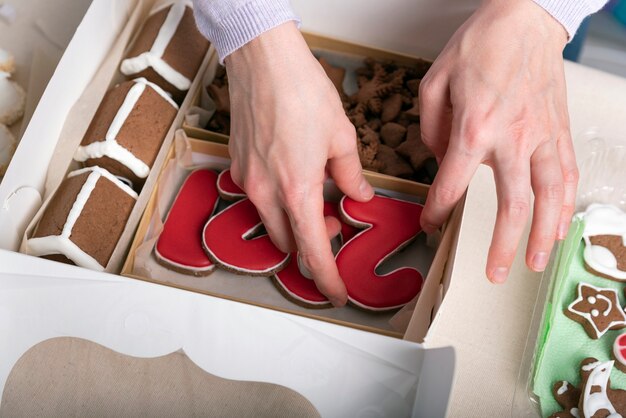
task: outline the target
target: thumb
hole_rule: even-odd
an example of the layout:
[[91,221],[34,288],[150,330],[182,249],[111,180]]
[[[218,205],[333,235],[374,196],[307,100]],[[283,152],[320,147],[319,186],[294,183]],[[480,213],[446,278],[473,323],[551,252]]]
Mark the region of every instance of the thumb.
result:
[[342,139],[350,141],[352,145],[344,152],[329,159],[327,165],[328,171],[338,187],[344,194],[357,201],[368,201],[374,196],[374,191],[372,187],[364,177],[356,146],[356,136],[352,138]]

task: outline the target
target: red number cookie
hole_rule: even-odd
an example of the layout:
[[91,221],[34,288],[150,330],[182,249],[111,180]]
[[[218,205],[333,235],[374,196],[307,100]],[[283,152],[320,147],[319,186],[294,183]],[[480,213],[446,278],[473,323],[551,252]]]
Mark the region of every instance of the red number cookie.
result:
[[217,174],[210,170],[203,169],[192,172],[185,181],[175,200],[165,221],[164,228],[157,241],[155,248],[155,254],[158,261],[167,267],[183,273],[190,273],[194,275],[208,275],[214,270],[215,266],[207,256],[203,249],[201,238],[204,225],[212,214],[218,201],[218,194],[216,184]]
[[246,198],[231,205],[210,219],[206,224],[202,235],[204,248],[210,259],[227,270],[237,273],[256,276],[270,276],[283,268],[288,263],[290,255],[282,252],[274,246],[267,234],[255,237],[254,236],[262,227],[261,219],[256,209],[250,200]]
[[232,178],[230,169],[226,169],[219,174],[217,182],[217,187],[221,198],[227,201],[235,201],[240,200],[246,197],[245,193],[240,187],[236,185]]
[[[298,253],[294,252],[288,265],[274,276],[274,281],[280,291],[289,299],[302,306],[313,308],[323,308],[332,307],[332,305],[324,295],[318,290],[314,281],[303,274],[300,269]],[[341,235],[341,239],[342,243],[347,241],[353,237],[359,230],[347,224],[342,222]],[[324,202],[324,216],[332,216],[340,219],[337,203]]]
[[423,207],[419,204],[376,195],[371,201],[364,203],[355,201],[347,197],[342,198],[339,211],[346,222],[360,228],[366,228],[345,244],[336,255],[337,268],[346,286],[350,302],[364,309],[379,311],[390,310],[403,306],[418,295],[423,285],[423,276],[418,270],[408,267],[399,268],[385,275],[377,275],[376,270],[382,263],[411,242],[421,232],[420,217]]

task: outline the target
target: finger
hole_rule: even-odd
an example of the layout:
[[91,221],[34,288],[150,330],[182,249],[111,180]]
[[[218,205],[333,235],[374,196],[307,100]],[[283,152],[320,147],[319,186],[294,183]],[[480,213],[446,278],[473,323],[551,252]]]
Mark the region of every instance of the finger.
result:
[[462,151],[452,142],[442,161],[434,181],[429,190],[426,202],[421,217],[421,225],[423,230],[427,233],[432,233],[445,222],[465,191],[480,162],[478,155],[470,155]]
[[332,253],[330,240],[323,214],[323,201],[322,196],[323,188],[321,184],[303,192],[287,195],[284,202],[298,248],[300,259],[304,264],[305,268],[310,272],[318,288],[331,302],[336,307],[343,306],[347,300],[347,294],[345,286],[340,276]]
[[427,74],[420,84],[419,96],[420,121],[420,125],[422,141],[427,145],[434,154],[438,161],[441,162],[447,150],[451,132],[452,114],[452,108],[450,103],[448,85],[447,80],[439,79],[434,76]]
[[525,228],[529,213],[530,187],[530,167],[528,161],[511,156],[505,159],[496,160],[493,170],[495,179],[498,202],[498,206],[492,239],[487,259],[486,272],[488,279],[495,283],[505,283],[516,254],[519,241]]
[[290,253],[296,251],[297,249],[296,243],[291,230],[291,226],[288,217],[282,208],[275,204],[259,204],[258,207],[255,203],[256,207],[262,222],[270,238],[276,247],[285,253]]
[[373,197],[374,193],[373,189],[362,173],[362,167],[360,162],[356,145],[356,135],[353,127],[351,125],[344,133],[340,134],[336,139],[335,145],[331,151],[327,165],[328,172],[333,179],[340,190],[346,195],[357,201],[368,201]]
[[544,271],[556,237],[556,233],[563,206],[564,188],[562,171],[555,143],[551,141],[543,144],[536,149],[531,158],[531,183],[535,198],[533,218],[526,254],[526,264],[535,271]]
[[578,184],[579,174],[571,137],[569,130],[558,140],[557,145],[558,153],[560,158],[560,162],[564,186],[563,204],[559,221],[559,225],[557,229],[557,239],[561,240],[566,238],[569,226],[575,210],[576,195]]
[[328,236],[328,238],[332,240],[334,238],[341,232],[341,225],[340,221],[336,218],[332,216],[326,216],[324,219],[327,232]]

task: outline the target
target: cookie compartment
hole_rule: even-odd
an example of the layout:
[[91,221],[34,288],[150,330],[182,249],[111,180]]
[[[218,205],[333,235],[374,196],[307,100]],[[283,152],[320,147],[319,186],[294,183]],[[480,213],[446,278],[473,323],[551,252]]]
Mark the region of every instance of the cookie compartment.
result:
[[[435,158],[427,147],[421,141],[418,92],[420,82],[431,65],[430,61],[394,52],[373,48],[305,32],[304,39],[337,89],[345,112],[357,131],[357,144],[362,165],[367,171],[378,172],[390,177],[407,179],[420,183],[431,184],[438,168]],[[227,74],[225,68],[219,65],[217,57],[213,57],[204,75],[202,85],[196,94],[193,105],[186,114],[183,128],[190,137],[228,144],[230,127],[230,111]]]
[[[199,168],[208,168],[218,171],[226,169],[230,164],[226,145],[187,138],[184,132],[180,129],[163,169],[139,227],[122,272],[126,276],[286,312],[353,327],[373,332],[419,342],[423,341],[447,287],[447,282],[454,256],[453,249],[462,209],[461,205],[438,237],[427,237],[422,233],[409,245],[376,270],[381,275],[403,266],[415,267],[425,279],[418,297],[403,308],[382,312],[365,311],[352,305],[343,308],[315,309],[303,306],[284,296],[271,278],[237,274],[218,268],[207,276],[185,274],[172,267],[166,268],[158,261],[154,250],[166,216],[182,184],[190,173]],[[391,183],[388,177],[378,174],[366,173],[367,178],[381,195],[422,204],[429,187],[406,180],[396,179]],[[329,182],[325,188],[325,200],[337,202],[341,195],[335,185]]]
[[[606,243],[594,241],[594,238],[618,238],[623,232],[626,224],[610,214],[624,211],[625,198],[623,181],[625,164],[624,141],[603,137],[599,128],[590,128],[577,137],[577,156],[580,173],[580,179],[576,207],[577,214],[574,218],[566,239],[555,246],[547,269],[542,276],[525,347],[520,366],[513,403],[512,416],[520,418],[546,416],[559,411],[563,404],[562,399],[557,400],[559,387],[555,389],[557,382],[565,381],[575,386],[579,384],[578,368],[583,359],[591,357],[603,362],[614,360],[613,344],[624,330],[612,329],[597,338],[592,338],[585,330],[585,325],[571,319],[564,313],[578,296],[576,289],[581,283],[616,292],[622,309],[624,305],[625,286],[623,280],[616,276],[611,279],[588,264],[586,245],[600,245],[605,247]],[[619,370],[617,360],[611,372],[611,388],[626,389],[626,374]],[[560,358],[567,366],[557,370],[555,358]],[[603,223],[602,228],[598,229],[597,222]]]
[[[120,235],[116,235],[114,249],[102,267],[109,273],[120,273],[131,242],[174,136],[174,132],[181,125],[186,109],[190,106],[210,58],[214,52],[214,48],[208,46],[204,53],[196,58],[198,69],[194,69],[188,93],[177,96],[181,99],[178,104],[164,91],[149,80],[123,75],[120,70],[120,65],[129,54],[150,17],[172,3],[153,0],[143,0],[130,10],[129,15],[91,82],[83,92],[67,116],[48,167],[42,199],[43,203],[29,223],[23,236],[20,251],[29,254],[36,253],[29,250],[28,241],[36,232],[37,227],[54,198],[68,173],[85,166],[95,166],[104,168],[135,189],[138,194],[136,201],[129,213],[125,212],[122,221],[124,227]],[[68,258],[52,255],[56,261],[69,262]],[[96,149],[95,153],[88,154],[85,150]],[[95,231],[83,231],[87,236]],[[135,141],[135,137],[141,137],[143,141]],[[162,115],[160,119],[153,114]],[[114,160],[112,152],[117,153]]]

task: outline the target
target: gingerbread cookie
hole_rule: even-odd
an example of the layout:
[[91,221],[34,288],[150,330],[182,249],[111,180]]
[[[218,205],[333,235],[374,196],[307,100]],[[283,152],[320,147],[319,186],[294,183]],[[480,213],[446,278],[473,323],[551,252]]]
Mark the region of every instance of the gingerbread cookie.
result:
[[552,390],[555,399],[560,406],[564,409],[549,416],[551,418],[581,418],[578,407],[581,392],[579,388],[566,381],[560,381],[555,383]]
[[615,364],[618,369],[625,373],[626,373],[626,333],[621,333],[623,334],[618,335],[613,343],[612,354],[616,362]]
[[404,267],[384,275],[377,275],[376,270],[381,264],[407,245],[421,232],[420,217],[423,207],[419,204],[376,195],[370,202],[358,202],[346,197],[342,198],[340,205],[340,212],[343,220],[350,225],[364,229],[344,245],[336,255],[337,266],[346,286],[349,300],[353,304],[366,310],[381,311],[399,308],[412,300],[420,293],[423,283],[423,275],[414,268]]
[[217,263],[225,269],[236,273],[255,276],[270,276],[285,267],[291,256],[282,252],[276,248],[267,234],[256,236],[262,228],[261,219],[256,209],[250,200],[245,198],[231,205],[210,219],[206,224],[202,235],[203,239],[203,247],[213,262]]
[[[300,259],[297,252],[293,252],[289,264],[281,271],[274,275],[274,282],[277,287],[286,298],[302,306],[310,308],[329,308],[333,306],[326,297],[318,290],[314,281],[302,273],[302,269],[300,265]],[[340,237],[342,243],[348,241],[357,233],[357,229],[343,222],[342,223]],[[339,219],[339,211],[336,203],[324,202],[324,216],[332,216]]]
[[75,160],[87,166],[97,166],[105,168],[113,174],[127,179],[139,188],[143,185],[160,150],[163,142],[178,111],[178,107],[166,93],[156,85],[141,78],[118,85],[107,93],[97,110],[74,156]]
[[593,358],[584,359],[581,368],[581,396],[579,402],[579,410],[581,417],[601,417],[616,418],[626,416],[626,391],[619,389],[612,389],[610,386],[610,375],[614,362],[612,361],[600,362]]
[[217,189],[221,198],[227,201],[234,202],[242,199],[246,197],[245,192],[237,185],[235,183],[232,178],[230,169],[226,169],[219,174],[217,181]]
[[182,1],[178,1],[173,4],[157,11],[148,18],[125,59],[121,63],[120,71],[129,78],[144,77],[159,86],[172,95],[174,99],[179,103],[183,100],[200,66],[209,47],[209,43],[197,29],[194,18],[192,9]]
[[201,239],[204,225],[214,212],[218,202],[218,194],[216,185],[217,175],[213,170],[200,169],[193,172],[188,176],[177,195],[164,223],[163,230],[160,235],[155,246],[155,255],[158,262],[168,268],[182,273],[203,276],[210,274],[215,269],[215,265],[204,252]]
[[137,198],[137,194],[109,172],[99,167],[91,167],[71,172],[60,186],[44,212],[32,236],[26,243],[27,253],[36,256],[62,255],[64,260],[69,260],[78,266],[100,271],[105,269],[122,233]]
[[609,330],[620,329],[626,327],[626,316],[620,305],[616,290],[608,288],[599,288],[587,283],[580,282],[577,287],[577,297],[566,309],[564,313],[571,319],[582,324],[584,329],[591,338],[595,339],[599,339]]
[[620,281],[626,281],[626,214],[617,207],[610,205],[591,204],[584,213],[576,215],[583,218],[585,225],[583,236],[585,247],[583,255],[586,268],[592,273],[610,279]]

